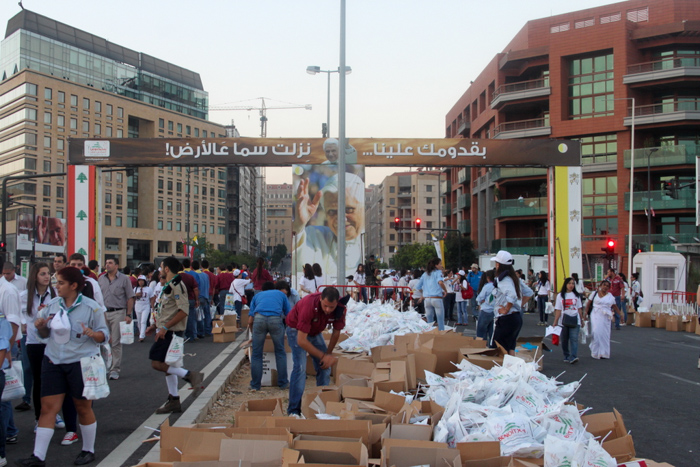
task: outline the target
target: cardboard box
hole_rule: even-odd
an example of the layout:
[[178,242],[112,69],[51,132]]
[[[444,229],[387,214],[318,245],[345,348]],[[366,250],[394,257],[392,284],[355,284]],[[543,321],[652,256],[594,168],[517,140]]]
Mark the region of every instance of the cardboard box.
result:
[[677,315],[669,315],[666,319],[665,327],[667,331],[679,332],[683,330],[682,317]]
[[636,321],[635,320],[636,311],[630,311],[628,306],[628,310],[626,324],[629,325],[634,325],[632,324]]
[[656,316],[655,322],[654,323],[654,327],[659,328],[665,329],[666,323],[666,321],[669,315],[665,313],[658,313]]
[[235,340],[237,336],[238,329],[236,325],[225,325],[223,321],[213,321],[212,325],[213,343],[222,343],[231,342]]
[[611,456],[615,457],[616,461],[619,463],[630,461],[636,457],[636,453],[631,435],[626,435],[621,437],[603,442],[602,446]]
[[[464,336],[453,333],[441,335],[432,335],[424,333],[430,340],[421,345],[421,349],[429,352],[437,356],[437,361],[435,373],[441,376],[458,370],[452,362],[458,363],[455,353],[455,349],[466,348],[476,348],[485,349],[488,343],[482,339],[478,338]],[[423,339],[423,335],[419,335],[419,338]]]
[[462,464],[459,451],[455,449],[439,448],[428,448],[418,447],[399,446],[395,447],[386,447],[382,449],[381,467],[410,467],[419,465],[424,466],[430,465],[432,467],[461,467]]
[[219,457],[219,461],[249,461],[252,467],[267,467],[280,466],[284,449],[288,447],[288,443],[281,441],[251,440],[223,439],[220,444]]
[[531,337],[518,337],[516,343],[515,356],[523,359],[528,362],[538,362],[538,370],[543,370],[543,365],[544,359],[542,357],[545,350],[548,350],[544,342],[544,336],[535,336]]
[[368,451],[366,445],[362,443],[359,439],[316,437],[303,436],[295,438],[293,448],[303,456],[304,462],[326,464],[362,465],[368,467]]
[[683,322],[683,327],[685,332],[694,333],[696,332],[698,317],[695,315],[690,315],[687,320]]
[[635,325],[639,327],[644,327],[648,328],[653,327],[652,316],[652,312],[640,312],[636,314],[636,320]]
[[621,414],[614,408],[613,412],[585,415],[581,417],[584,426],[587,425],[587,431],[597,437],[603,438],[610,434],[606,439],[611,440],[621,438],[627,435],[627,431]]
[[485,369],[490,369],[497,365],[503,365],[504,356],[508,354],[503,347],[496,343],[497,348],[493,349],[489,348],[460,348],[456,358],[460,361],[466,359],[471,363]]
[[694,319],[696,322],[695,334],[698,335],[700,335],[700,321],[698,321],[700,318],[696,316]]
[[[270,336],[267,335],[263,347],[263,372],[261,380],[261,386],[277,386],[278,379],[277,366],[274,349],[274,344]],[[293,357],[285,334],[284,339],[284,343],[286,355],[288,379],[290,378],[293,368]]]
[[[242,403],[235,415],[235,427],[262,427],[266,417],[281,417],[285,414],[282,399],[277,398],[272,399],[248,400]],[[252,421],[253,418],[259,420],[256,422]],[[247,421],[244,419],[252,419]]]
[[422,425],[400,424],[392,424],[385,429],[381,436],[381,439],[383,443],[388,439],[418,440],[423,441],[432,441],[432,432],[433,430],[432,426]]

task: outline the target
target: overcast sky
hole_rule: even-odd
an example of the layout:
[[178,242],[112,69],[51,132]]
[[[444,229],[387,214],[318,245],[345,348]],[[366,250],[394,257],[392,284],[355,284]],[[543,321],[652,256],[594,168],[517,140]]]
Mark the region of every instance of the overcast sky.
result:
[[[267,107],[311,104],[313,110],[295,109],[268,110],[268,137],[321,137],[321,125],[326,119],[327,75],[309,75],[304,70],[311,64],[326,70],[339,68],[339,48],[340,0],[148,0],[134,1],[22,0],[25,8],[125,46],[200,73],[210,105],[260,106],[259,97],[265,97]],[[472,0],[347,0],[346,64],[353,69],[347,80],[346,136],[351,137],[443,138],[446,113],[490,60],[501,51],[527,21],[616,2],[596,0],[496,0],[488,2]],[[211,111],[209,119],[225,125],[234,121],[242,136],[260,136],[258,111]],[[331,74],[331,135],[338,136],[338,74]],[[291,182],[291,168],[267,168],[268,183]],[[3,25],[20,10],[15,0],[2,0],[0,16]],[[393,168],[367,169],[368,183],[379,183]]]

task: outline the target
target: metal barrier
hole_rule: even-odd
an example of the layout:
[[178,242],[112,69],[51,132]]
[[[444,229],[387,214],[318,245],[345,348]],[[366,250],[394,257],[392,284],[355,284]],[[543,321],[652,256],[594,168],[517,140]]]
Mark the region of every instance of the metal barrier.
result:
[[693,293],[676,291],[661,294],[661,303],[663,312],[671,312],[672,309],[675,313],[672,314],[686,315],[691,314],[698,315],[697,293]]

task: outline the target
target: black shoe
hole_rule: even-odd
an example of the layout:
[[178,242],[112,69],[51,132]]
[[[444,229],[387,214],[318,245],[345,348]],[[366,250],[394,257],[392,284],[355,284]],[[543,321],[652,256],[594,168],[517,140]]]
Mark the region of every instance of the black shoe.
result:
[[94,453],[87,451],[81,451],[81,453],[79,454],[74,462],[75,465],[84,465],[95,461],[95,457]]
[[6,444],[17,444],[18,442],[18,436],[16,435],[12,436],[10,436],[6,437]]
[[29,458],[21,459],[15,461],[15,465],[21,467],[45,467],[45,461],[41,460],[32,454]]
[[20,411],[26,411],[31,410],[31,405],[23,401],[23,402],[15,406],[15,410]]
[[181,405],[180,398],[169,395],[168,398],[168,402],[164,405],[155,411],[156,414],[181,413],[182,411]]
[[202,389],[202,382],[204,378],[204,374],[200,372],[196,372],[188,371],[187,375],[183,379],[189,383],[194,391],[198,391]]

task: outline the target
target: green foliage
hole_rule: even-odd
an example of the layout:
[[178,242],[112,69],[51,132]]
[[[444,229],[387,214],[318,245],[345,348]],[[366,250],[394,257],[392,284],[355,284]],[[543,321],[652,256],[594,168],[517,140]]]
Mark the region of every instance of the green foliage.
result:
[[286,245],[282,244],[276,245],[272,254],[271,261],[272,268],[276,268],[285,257],[287,254],[287,249]]
[[[463,266],[468,267],[474,263],[478,263],[478,254],[475,250],[471,238],[459,235],[455,232],[450,232],[445,240],[445,268],[451,268],[456,267],[458,268]],[[461,245],[461,257],[460,254],[460,243]]]
[[415,243],[402,246],[397,251],[395,255],[391,258],[390,263],[391,267],[397,269],[414,269],[426,266],[428,261],[437,256],[433,243],[425,243],[423,244]]
[[230,251],[217,249],[203,237],[199,237],[198,242],[195,246],[195,258],[199,258],[202,253],[209,262],[211,267],[217,267],[222,265],[226,265],[234,263],[240,266],[242,264],[247,264],[250,269],[254,269],[257,258],[255,255],[245,254],[234,254]]
[[[455,267],[467,266],[478,261],[478,254],[474,249],[474,245],[472,241],[469,237],[460,236],[455,233],[450,232],[444,240],[445,250],[445,266],[450,268]],[[438,255],[432,242],[421,244],[415,243],[400,247],[390,262],[391,267],[397,269],[413,269],[427,266],[428,261]],[[461,245],[461,257],[460,254],[460,243]]]

